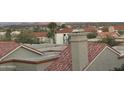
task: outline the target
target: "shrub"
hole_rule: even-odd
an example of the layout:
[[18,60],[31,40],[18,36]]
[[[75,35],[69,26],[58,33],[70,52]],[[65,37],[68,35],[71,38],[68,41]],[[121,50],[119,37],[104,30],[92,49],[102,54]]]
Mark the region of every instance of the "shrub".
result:
[[89,33],[87,36],[88,39],[96,38],[97,34],[96,32],[91,32],[93,33]]
[[117,32],[121,35],[124,35],[124,30],[120,30]]
[[105,43],[111,46],[114,46],[120,44],[116,41],[115,40],[115,39],[109,36],[107,36],[107,37],[102,39],[101,42],[104,43]]
[[117,68],[115,66],[114,71],[124,71],[124,64],[122,64],[121,67]]
[[102,30],[104,32],[108,32],[109,31],[108,27],[103,27]]
[[22,33],[18,35],[16,39],[16,42],[22,43],[26,43],[33,44],[39,43],[37,39],[32,33],[33,32],[20,32]]

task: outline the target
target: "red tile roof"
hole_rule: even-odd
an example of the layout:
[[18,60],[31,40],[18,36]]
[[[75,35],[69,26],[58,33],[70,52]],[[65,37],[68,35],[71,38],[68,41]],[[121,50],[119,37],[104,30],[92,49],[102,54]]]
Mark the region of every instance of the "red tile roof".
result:
[[33,34],[37,37],[47,37],[47,32],[33,32]]
[[1,58],[9,53],[15,49],[20,46],[24,48],[29,50],[30,51],[34,52],[38,54],[43,55],[44,53],[33,48],[29,47],[25,45],[22,45],[22,46],[19,44],[13,41],[0,41],[0,58]]
[[56,32],[59,33],[70,33],[74,30],[71,28],[63,28],[61,29],[60,29]]
[[[52,63],[54,64],[52,64],[47,68],[44,70],[53,71],[67,71],[72,70],[72,63],[71,50],[70,46],[67,46],[67,47],[60,55],[59,59],[56,60]],[[96,56],[108,45],[101,43],[89,43],[88,46],[88,57],[89,63],[93,61]]]
[[0,45],[0,58],[4,56],[19,46],[20,45],[14,42],[9,41],[7,42],[4,41],[3,43],[1,40]]
[[119,33],[113,32],[98,32],[98,35],[102,38],[107,38],[105,37],[109,36],[116,38],[119,37]]
[[104,49],[107,45],[103,43],[89,43],[88,46],[88,57],[89,63],[93,61],[96,56]]
[[[68,46],[59,54],[60,56],[60,57],[51,61],[47,61],[50,62],[52,62],[52,64],[44,70],[53,71],[68,71],[72,70],[72,62],[71,49],[70,45]],[[89,49],[88,53],[89,63],[92,62],[95,57],[105,48],[106,44],[98,43],[89,43],[88,46],[88,51]],[[19,45],[13,42],[5,42],[7,43],[3,42],[3,45],[1,41],[0,43],[0,47],[1,51],[0,52],[4,50],[8,50],[9,51],[4,51],[3,54],[5,55],[14,49]]]
[[[53,60],[48,61],[48,62],[52,62],[53,63],[44,70],[51,71],[68,71],[72,70],[72,63],[71,48],[69,44],[59,55],[59,57]],[[101,54],[101,52],[107,45],[103,43],[88,43],[88,59],[90,64],[96,57],[100,52]],[[0,57],[3,57],[4,56],[19,46],[20,45],[14,42],[0,42]]]
[[44,70],[51,71],[67,71],[72,70],[72,61],[71,54],[71,50],[70,46],[67,46],[66,50],[65,48],[64,51],[60,53],[60,57],[56,60],[48,67]]
[[114,26],[114,30],[124,30],[124,25],[120,25],[118,26]]
[[96,32],[96,30],[97,32],[96,27],[86,27],[85,26],[84,31],[89,32]]

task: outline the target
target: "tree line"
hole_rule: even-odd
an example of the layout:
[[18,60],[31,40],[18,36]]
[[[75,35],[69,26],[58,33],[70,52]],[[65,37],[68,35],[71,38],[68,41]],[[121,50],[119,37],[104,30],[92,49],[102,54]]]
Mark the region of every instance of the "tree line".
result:
[[[66,27],[65,24],[59,25],[56,24],[58,23],[52,22],[48,24],[47,27],[44,28],[44,30],[45,31],[41,30],[40,26],[36,26],[32,28],[34,29],[32,31],[27,29],[28,30],[24,30],[24,29],[20,31],[20,34],[16,36],[16,37],[15,41],[19,43],[39,43],[37,39],[34,35],[33,32],[42,32],[46,31],[45,32],[49,33],[47,35],[48,38],[51,38],[54,44],[56,43],[55,36],[57,30],[61,28],[65,28]],[[12,37],[11,33],[12,33],[14,29],[15,31],[15,29],[11,27],[12,28],[6,28],[6,32],[5,37],[3,40],[7,41],[11,41],[13,37]]]

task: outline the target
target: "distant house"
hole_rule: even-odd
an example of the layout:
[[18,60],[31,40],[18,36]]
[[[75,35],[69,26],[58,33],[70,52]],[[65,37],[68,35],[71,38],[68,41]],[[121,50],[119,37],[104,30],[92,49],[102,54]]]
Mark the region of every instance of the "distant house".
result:
[[117,32],[97,32],[98,35],[97,38],[107,38],[109,36],[110,37],[117,38],[121,35]]
[[6,32],[0,32],[0,40],[3,40],[5,37]]
[[33,35],[37,38],[40,43],[47,42],[48,42],[47,32],[33,32]]
[[108,32],[116,32],[116,29],[115,31],[114,26],[109,26],[108,30],[110,31]]
[[12,36],[16,36],[20,34],[22,32],[18,31],[12,31],[11,34]]
[[97,32],[97,28],[94,26],[87,26],[89,27],[84,27],[84,31],[87,32]]
[[68,27],[60,29],[57,31],[55,37],[56,35],[56,44],[68,44],[68,40],[69,38],[68,34],[72,32],[74,30],[71,28],[66,28]]
[[22,32],[19,31],[13,31],[11,32],[12,40],[15,40],[17,36]]
[[114,29],[115,31],[124,30],[124,25],[117,25],[119,26],[114,26]]
[[[17,36],[22,32],[18,31],[13,31],[11,32],[12,40],[16,39],[16,35]],[[0,40],[6,39],[5,38],[6,32],[0,32]]]

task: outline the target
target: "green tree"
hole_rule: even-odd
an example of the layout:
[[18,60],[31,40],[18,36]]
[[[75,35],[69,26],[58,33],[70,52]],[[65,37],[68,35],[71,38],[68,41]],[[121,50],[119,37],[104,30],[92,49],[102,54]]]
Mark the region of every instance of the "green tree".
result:
[[93,33],[89,33],[87,36],[88,39],[96,38],[97,34],[96,32],[91,32]]
[[114,46],[119,44],[116,40],[115,42],[115,38],[108,36],[107,37],[102,39],[101,42],[104,43],[105,43],[111,46]]
[[66,26],[66,24],[63,24],[59,27],[61,28],[65,28]]
[[11,31],[12,33],[11,29],[7,29],[5,36],[5,40],[10,41],[11,41]]
[[102,28],[103,33],[104,32],[108,32],[109,30],[107,26],[106,26]]
[[33,27],[33,31],[37,32],[41,32],[42,30],[40,26],[38,25],[37,25]]
[[21,34],[18,35],[16,41],[16,42],[23,43],[27,43],[31,44],[35,43],[39,43],[37,39],[33,34],[33,33],[29,31],[25,32],[27,31],[22,31]]
[[53,39],[53,43],[55,44],[56,43],[55,36],[56,31],[58,26],[57,25],[56,23],[52,22],[48,24],[48,29],[49,27],[50,31],[48,31],[48,37]]
[[121,67],[117,68],[116,66],[114,69],[114,71],[124,71],[124,64],[122,64]]
[[121,35],[124,35],[124,30],[120,30],[117,32]]

